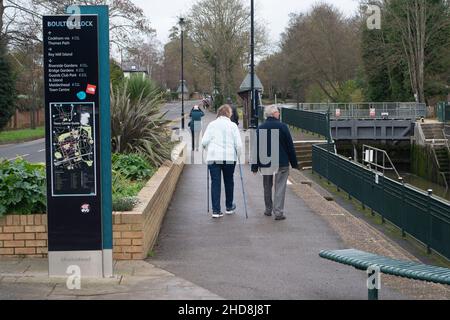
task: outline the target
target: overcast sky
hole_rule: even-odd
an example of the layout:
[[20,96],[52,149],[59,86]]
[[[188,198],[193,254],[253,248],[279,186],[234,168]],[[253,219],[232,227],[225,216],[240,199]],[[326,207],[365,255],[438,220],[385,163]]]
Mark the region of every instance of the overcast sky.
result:
[[[283,32],[287,25],[290,13],[295,12],[305,12],[309,10],[313,4],[323,2],[330,3],[340,8],[348,17],[358,10],[358,0],[256,0],[255,4],[257,12],[257,19],[263,18],[266,23],[267,27],[270,32],[270,40],[274,45],[279,39],[279,35]],[[196,2],[195,0],[134,0],[132,1],[144,9],[151,22],[152,26],[157,32],[157,38],[163,43],[167,42],[170,28],[177,22],[177,17],[188,12],[192,4]],[[248,0],[249,5],[251,0]]]

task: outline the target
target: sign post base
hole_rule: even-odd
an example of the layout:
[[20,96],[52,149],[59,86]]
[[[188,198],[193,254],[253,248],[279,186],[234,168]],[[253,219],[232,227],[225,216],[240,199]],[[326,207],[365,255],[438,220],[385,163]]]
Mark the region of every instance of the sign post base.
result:
[[76,251],[72,252],[48,252],[49,264],[49,277],[67,277],[72,275],[71,267],[75,267],[79,268],[81,278],[103,278],[103,258],[102,251]]

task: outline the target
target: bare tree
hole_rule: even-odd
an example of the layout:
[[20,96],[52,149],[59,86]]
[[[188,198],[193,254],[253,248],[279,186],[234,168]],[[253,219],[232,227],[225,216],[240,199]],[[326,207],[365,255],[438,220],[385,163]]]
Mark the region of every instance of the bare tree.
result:
[[[242,0],[200,0],[194,4],[191,10],[189,34],[196,49],[194,56],[198,64],[204,64],[209,68],[212,75],[216,67],[222,88],[222,92],[231,96],[237,89],[245,74],[245,68],[249,61],[250,25],[250,9],[244,4]],[[266,33],[264,28],[259,24],[256,29],[256,35],[257,51],[262,49],[266,43]]]
[[281,52],[285,58],[287,65],[285,77],[288,77],[291,94],[295,95],[298,101],[304,94],[305,88],[314,84],[320,87],[329,100],[335,101],[339,99],[345,83],[355,77],[360,64],[359,43],[359,36],[353,20],[345,18],[339,10],[328,4],[314,5],[308,14],[292,14],[289,26],[282,36],[281,47]]
[[136,43],[127,48],[127,53],[126,58],[127,62],[131,63],[145,69],[152,78],[153,74],[158,65],[160,65],[162,59],[161,52],[159,48],[159,42],[154,38],[150,38],[149,41],[144,41]]
[[40,36],[42,12],[39,7],[34,4],[32,0],[0,0],[0,23],[1,37],[4,42],[10,45],[22,44],[28,42],[40,41]]
[[[189,32],[186,33],[184,43],[184,66],[185,70],[184,75],[189,89],[199,92],[208,92],[212,89],[211,85],[213,78],[213,74],[205,63],[197,58],[202,55],[195,46],[189,36]],[[173,90],[177,89],[180,83],[181,75],[181,45],[180,32],[175,26],[172,30],[171,39],[164,47],[163,69],[164,77],[164,82],[167,87]]]

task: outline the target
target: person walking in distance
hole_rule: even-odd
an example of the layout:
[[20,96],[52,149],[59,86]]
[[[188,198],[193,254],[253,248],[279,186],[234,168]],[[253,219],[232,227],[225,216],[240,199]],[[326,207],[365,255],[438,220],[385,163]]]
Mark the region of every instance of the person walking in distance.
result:
[[191,111],[190,116],[191,120],[189,124],[190,130],[191,128],[192,140],[192,151],[199,151],[200,135],[201,135],[202,127],[202,119],[205,115],[203,111],[200,109],[198,105],[196,105]]
[[217,119],[208,125],[202,140],[202,145],[207,151],[207,159],[206,159],[211,177],[211,192],[213,212],[212,218],[219,218],[223,217],[221,205],[221,196],[222,174],[225,186],[226,204],[226,214],[231,215],[235,214],[236,210],[236,206],[234,203],[234,175],[237,162],[242,150],[242,142],[238,126],[229,119],[232,117],[232,109],[229,105],[225,105],[219,108]]
[[[265,216],[271,216],[274,212],[276,221],[286,220],[284,209],[287,184],[289,175],[290,165],[295,169],[298,169],[298,162],[292,137],[288,127],[280,121],[280,111],[276,105],[266,107],[264,113],[267,120],[257,130],[257,162],[252,164],[252,173],[257,174],[259,170],[263,176],[263,180],[265,204]],[[275,183],[275,194],[274,201],[272,196],[274,183]],[[263,142],[267,141],[267,145]]]

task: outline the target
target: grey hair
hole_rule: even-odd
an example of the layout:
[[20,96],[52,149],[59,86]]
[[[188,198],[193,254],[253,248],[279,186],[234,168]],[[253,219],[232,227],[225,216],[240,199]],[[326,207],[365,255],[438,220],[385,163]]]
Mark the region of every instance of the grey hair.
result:
[[271,117],[280,109],[275,105],[269,105],[271,106],[266,106],[264,110],[264,114],[265,118]]

